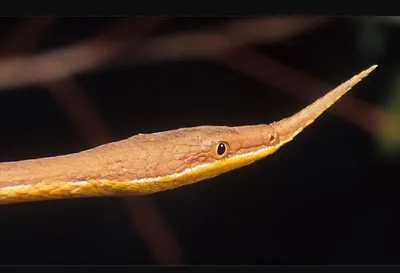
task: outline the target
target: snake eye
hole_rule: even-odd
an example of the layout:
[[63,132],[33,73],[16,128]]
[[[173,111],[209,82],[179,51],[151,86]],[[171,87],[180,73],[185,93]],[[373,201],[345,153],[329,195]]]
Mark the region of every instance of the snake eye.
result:
[[226,155],[228,152],[228,148],[227,144],[226,144],[223,142],[219,142],[216,147],[216,153],[218,157],[222,157]]

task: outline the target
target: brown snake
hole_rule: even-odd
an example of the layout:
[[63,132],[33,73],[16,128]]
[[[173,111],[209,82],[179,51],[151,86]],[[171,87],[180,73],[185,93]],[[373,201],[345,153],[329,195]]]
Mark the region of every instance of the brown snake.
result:
[[107,144],[77,153],[53,157],[0,163],[0,203],[10,203],[79,197],[150,194],[210,178],[251,163],[273,153],[284,144],[290,141],[349,90],[378,66],[374,65],[340,85],[307,107],[290,117],[270,124],[233,127],[219,126],[201,126],[148,134],[140,134],[124,140]]

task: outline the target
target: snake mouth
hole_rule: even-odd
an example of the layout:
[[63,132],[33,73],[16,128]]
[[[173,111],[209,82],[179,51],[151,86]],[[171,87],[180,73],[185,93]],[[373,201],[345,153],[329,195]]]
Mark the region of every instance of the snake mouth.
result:
[[248,165],[269,155],[275,152],[282,145],[277,145],[273,146],[265,146],[257,150],[231,156],[223,159],[217,160],[213,162],[201,164],[178,173],[158,178],[159,182],[168,181],[174,181],[178,182],[177,186],[188,184],[211,178],[241,167]]

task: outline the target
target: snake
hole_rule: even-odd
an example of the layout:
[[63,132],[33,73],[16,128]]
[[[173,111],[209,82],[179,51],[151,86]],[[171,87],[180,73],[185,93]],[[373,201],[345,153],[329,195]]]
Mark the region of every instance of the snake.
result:
[[7,204],[71,198],[89,197],[141,195],[151,194],[172,189],[211,178],[252,163],[268,156],[290,141],[351,89],[355,85],[370,74],[378,65],[374,65],[341,84],[290,117],[268,124],[249,125],[232,127],[224,126],[201,126],[144,134],[138,134],[123,140],[112,142],[79,152],[57,156],[0,163],[0,204]]

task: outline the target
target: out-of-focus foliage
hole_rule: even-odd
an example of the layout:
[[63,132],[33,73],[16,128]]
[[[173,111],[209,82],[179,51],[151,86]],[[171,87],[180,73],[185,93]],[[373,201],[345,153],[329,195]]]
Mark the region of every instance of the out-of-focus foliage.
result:
[[377,137],[379,150],[381,151],[382,155],[389,159],[398,159],[400,156],[400,125],[399,121],[400,111],[400,71],[396,72],[398,73],[393,74],[391,87],[389,90],[389,94],[386,101],[382,107],[386,112],[390,114],[385,118],[381,120],[381,129]]
[[[388,83],[389,89],[386,93],[387,95],[385,102],[379,106],[381,109],[388,113],[388,115],[380,121],[380,129],[377,133],[376,137],[378,150],[382,156],[389,160],[398,159],[400,156],[400,121],[398,117],[400,116],[400,70],[391,74],[389,78],[391,82]],[[361,19],[359,23],[359,34],[357,47],[361,55],[368,60],[378,60],[384,53],[387,48],[387,41],[388,43],[386,28],[387,24],[396,25],[400,25],[400,17],[380,17],[379,20],[369,20]]]

